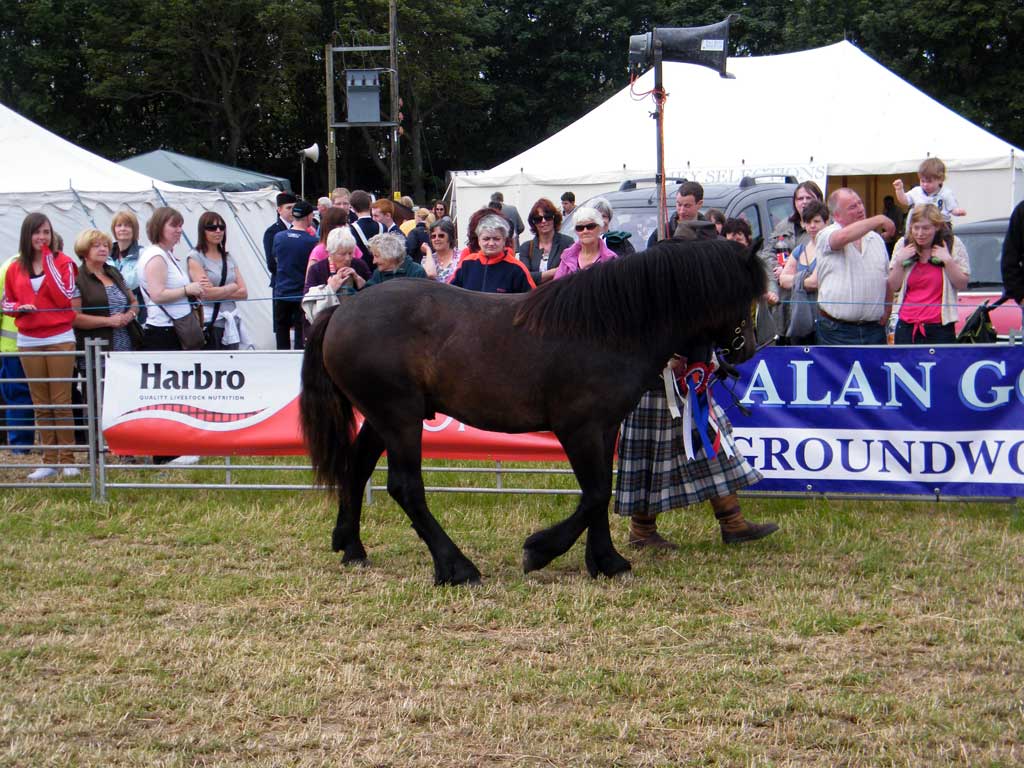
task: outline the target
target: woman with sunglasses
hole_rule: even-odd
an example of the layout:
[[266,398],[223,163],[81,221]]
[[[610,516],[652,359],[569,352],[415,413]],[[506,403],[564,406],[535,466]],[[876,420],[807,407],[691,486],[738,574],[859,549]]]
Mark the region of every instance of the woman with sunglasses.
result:
[[192,280],[208,285],[204,297],[207,328],[207,349],[237,350],[239,346],[238,329],[237,300],[245,300],[247,296],[247,286],[234,260],[230,259],[226,247],[226,225],[223,218],[214,211],[206,211],[199,218],[197,248],[188,254],[188,273]]
[[454,248],[456,240],[455,229],[450,219],[443,219],[432,224],[429,230],[429,245],[423,244],[423,255],[421,264],[426,272],[428,277],[439,282],[448,282],[459,267],[460,255]]
[[450,218],[447,212],[446,204],[441,200],[435,200],[430,208],[436,222],[446,218]]
[[528,268],[535,283],[539,285],[543,282],[553,279],[563,252],[574,244],[572,238],[558,231],[562,222],[562,214],[549,199],[541,198],[534,204],[528,217],[528,224],[535,237],[519,246],[518,259]]
[[589,206],[581,206],[574,211],[573,219],[574,227],[578,240],[562,254],[560,262],[554,275],[554,279],[559,279],[575,272],[588,268],[597,263],[613,260],[617,257],[601,237],[604,225],[604,219],[598,210]]

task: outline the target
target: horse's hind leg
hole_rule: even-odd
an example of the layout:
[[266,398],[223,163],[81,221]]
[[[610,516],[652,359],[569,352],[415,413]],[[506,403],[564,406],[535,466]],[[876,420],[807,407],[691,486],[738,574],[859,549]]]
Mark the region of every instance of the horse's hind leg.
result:
[[384,449],[384,442],[368,422],[364,422],[354,442],[347,476],[339,488],[338,515],[332,538],[333,552],[343,551],[342,564],[366,564],[367,555],[360,538],[360,526],[363,492]]
[[592,430],[559,436],[578,480],[582,494],[576,510],[569,518],[549,528],[531,535],[524,544],[523,566],[525,572],[538,569],[569,549],[585,528],[588,532],[585,559],[588,571],[593,577],[600,573],[610,577],[630,569],[630,563],[617,552],[611,540],[608,518],[608,506],[611,495],[611,469],[617,425],[602,432],[596,427]]
[[426,503],[421,468],[422,424],[418,419],[413,428],[403,430],[400,438],[387,441],[388,459],[388,492],[407,514],[415,531],[427,545],[433,559],[436,585],[454,585],[468,583],[480,583],[480,571],[458,548],[430,512]]

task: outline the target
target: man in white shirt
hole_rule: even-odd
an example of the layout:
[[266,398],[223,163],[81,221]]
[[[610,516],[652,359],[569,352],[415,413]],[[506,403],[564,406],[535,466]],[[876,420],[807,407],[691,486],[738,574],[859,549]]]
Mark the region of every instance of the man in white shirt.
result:
[[828,207],[834,222],[819,233],[816,240],[819,285],[818,294],[819,316],[816,321],[816,342],[822,345],[886,344],[885,326],[891,304],[886,285],[888,273],[889,256],[883,236],[876,231],[881,228],[886,237],[894,236],[895,226],[888,217],[881,215],[866,218],[864,205],[859,195],[850,188],[839,188],[829,196]]

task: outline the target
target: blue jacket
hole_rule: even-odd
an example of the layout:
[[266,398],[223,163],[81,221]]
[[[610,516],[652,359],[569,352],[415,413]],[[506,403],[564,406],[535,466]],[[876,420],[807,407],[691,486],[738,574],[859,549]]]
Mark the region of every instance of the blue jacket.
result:
[[318,243],[318,239],[304,230],[289,229],[274,235],[272,253],[276,268],[273,281],[273,295],[274,299],[300,302],[304,292],[306,270],[311,252]]

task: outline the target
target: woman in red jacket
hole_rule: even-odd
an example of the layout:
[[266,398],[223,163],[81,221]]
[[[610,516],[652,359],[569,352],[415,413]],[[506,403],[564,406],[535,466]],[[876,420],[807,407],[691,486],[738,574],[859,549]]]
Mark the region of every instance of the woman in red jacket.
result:
[[64,253],[54,252],[56,238],[48,218],[40,213],[30,213],[22,223],[18,257],[9,267],[5,277],[3,313],[15,316],[18,352],[24,353],[20,360],[28,378],[37,379],[29,384],[46,465],[35,470],[27,478],[33,481],[46,480],[57,476],[57,467],[63,464],[63,476],[73,478],[81,473],[72,464],[73,425],[71,413],[71,385],[69,381],[38,381],[38,379],[71,379],[75,360],[72,353],[76,347],[72,323],[75,317],[76,291],[76,266]]

